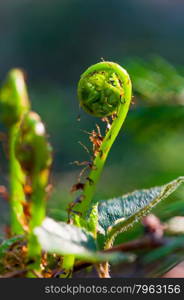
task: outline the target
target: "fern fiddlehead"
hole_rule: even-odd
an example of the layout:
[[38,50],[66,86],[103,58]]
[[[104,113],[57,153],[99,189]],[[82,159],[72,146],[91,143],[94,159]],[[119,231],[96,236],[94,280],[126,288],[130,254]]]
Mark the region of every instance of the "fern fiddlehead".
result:
[[31,204],[31,218],[29,226],[28,256],[35,261],[35,267],[39,268],[40,261],[40,257],[41,249],[38,243],[34,234],[34,228],[40,225],[43,220],[45,216],[46,204],[46,188],[48,184],[48,180],[50,168],[52,161],[52,149],[50,145],[47,140],[47,137],[44,125],[41,120],[38,114],[34,112],[30,112],[25,115],[20,125],[20,128],[16,140],[16,156],[20,164],[26,175],[31,182],[32,187]]
[[80,102],[80,106],[89,114],[102,118],[114,115],[113,121],[105,136],[102,140],[94,158],[92,167],[87,180],[84,185],[83,192],[78,202],[75,206],[75,211],[85,217],[87,216],[88,211],[95,203],[93,199],[94,192],[109,152],[123,124],[129,109],[131,100],[132,90],[131,81],[127,71],[117,64],[112,62],[101,62],[91,66],[81,76],[78,86],[78,97]]

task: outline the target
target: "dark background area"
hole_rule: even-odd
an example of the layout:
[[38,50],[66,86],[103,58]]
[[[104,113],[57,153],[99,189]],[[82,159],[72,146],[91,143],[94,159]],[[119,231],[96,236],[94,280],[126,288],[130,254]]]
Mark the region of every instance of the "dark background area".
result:
[[[77,83],[82,72],[89,66],[103,59],[116,62],[127,68],[133,81],[135,103],[131,108],[125,127],[121,132],[112,148],[99,186],[95,197],[102,199],[120,195],[138,188],[145,188],[165,183],[184,173],[184,141],[183,137],[184,69],[184,58],[183,54],[184,44],[184,2],[180,0],[99,0],[6,0],[1,0],[0,5],[0,79],[3,80],[10,69],[16,67],[24,69],[27,75],[27,82],[33,110],[39,112],[47,127],[50,140],[54,148],[54,159],[52,181],[55,187],[48,205],[48,213],[52,215],[59,209],[62,218],[62,209],[74,196],[69,193],[71,185],[75,183],[80,169],[70,163],[76,160],[80,161],[89,159],[88,155],[77,141],[80,141],[90,148],[88,137],[82,130],[93,130],[95,123],[100,124],[100,120],[95,119],[80,111],[76,94]],[[155,70],[149,73],[151,67],[145,65],[147,73],[141,68],[153,55],[163,58],[166,64],[164,68]],[[153,92],[158,91],[154,99],[151,91],[139,79],[144,75],[143,79],[149,77],[149,83],[156,82],[156,87]],[[7,203],[1,200],[0,223],[7,222]],[[0,167],[0,176],[2,183],[8,184],[4,159]],[[182,201],[183,197],[183,191],[181,188],[175,197]],[[160,79],[160,73],[164,74],[164,84]],[[144,86],[145,96],[140,90]],[[81,121],[76,120],[80,113]],[[167,63],[172,67],[167,69]],[[136,66],[131,63],[138,62]]]
[[75,86],[81,73],[87,66],[96,62],[102,57],[120,62],[127,56],[137,55],[143,57],[151,53],[155,53],[165,57],[173,63],[183,63],[183,30],[184,22],[183,15],[184,3],[180,0],[152,0],[148,1],[144,0],[130,0],[126,1],[120,0],[91,0],[87,1],[79,0],[5,0],[1,0],[0,5],[0,23],[1,45],[0,49],[1,79],[6,74],[7,70],[13,67],[18,66],[23,68],[27,71],[30,81],[37,84],[49,82],[50,83],[56,83],[61,86]]

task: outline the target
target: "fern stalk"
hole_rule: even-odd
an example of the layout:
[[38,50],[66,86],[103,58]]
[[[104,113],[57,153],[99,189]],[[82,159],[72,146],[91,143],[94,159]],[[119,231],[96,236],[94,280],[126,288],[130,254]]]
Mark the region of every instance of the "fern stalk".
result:
[[25,176],[21,169],[20,165],[15,156],[15,141],[18,128],[16,124],[10,128],[9,133],[9,162],[10,184],[10,212],[11,234],[19,235],[24,233],[24,228],[25,218],[23,208],[23,204],[25,201],[25,196],[23,188],[23,185],[25,181]]
[[9,159],[10,193],[10,200],[11,222],[11,234],[15,234],[18,235],[24,233],[24,226],[25,220],[23,208],[23,204],[25,201],[25,197],[23,187],[25,176],[24,172],[22,171],[18,161],[17,160],[15,154],[15,144],[16,136],[18,132],[21,121],[24,115],[30,108],[30,104],[28,98],[23,72],[18,69],[12,69],[8,74],[6,80],[2,86],[0,90],[0,120],[5,126],[8,130],[9,138]]
[[47,137],[44,125],[41,120],[38,114],[34,112],[30,112],[25,115],[22,121],[16,140],[16,155],[19,162],[27,177],[30,180],[32,188],[31,203],[31,207],[30,212],[31,218],[29,224],[28,251],[28,258],[33,262],[29,268],[39,270],[41,261],[41,248],[34,234],[34,227],[40,226],[45,216],[46,206],[46,188],[48,184],[48,180],[49,176],[50,166],[52,162],[52,149],[50,145],[47,140]]
[[34,259],[35,263],[34,264],[35,269],[39,269],[41,261],[41,255],[40,257],[41,251],[41,247],[37,240],[36,236],[34,234],[34,228],[40,225],[45,217],[46,211],[46,188],[48,181],[48,174],[49,176],[48,170],[45,170],[41,172],[39,170],[35,170],[32,179],[32,187],[31,208],[31,218],[29,226],[29,231],[28,252],[28,256],[30,259]]
[[92,66],[85,71],[81,77],[78,87],[78,94],[80,101],[80,105],[89,113],[98,117],[106,117],[110,115],[116,115],[116,116],[103,140],[98,152],[93,162],[93,166],[85,183],[82,195],[82,201],[75,206],[75,211],[79,212],[84,217],[86,217],[89,209],[96,203],[93,197],[95,192],[96,186],[101,174],[109,152],[124,122],[128,112],[131,100],[132,90],[131,82],[128,74],[125,69],[113,62],[102,62]]

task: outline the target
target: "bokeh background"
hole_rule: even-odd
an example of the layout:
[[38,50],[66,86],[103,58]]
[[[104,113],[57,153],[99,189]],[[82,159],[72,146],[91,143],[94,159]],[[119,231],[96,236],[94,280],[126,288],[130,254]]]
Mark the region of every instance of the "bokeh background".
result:
[[[117,62],[126,68],[130,74],[133,82],[134,95],[132,107],[125,124],[112,148],[106,164],[105,169],[96,193],[95,197],[100,200],[113,197],[140,188],[146,188],[156,185],[161,185],[184,173],[184,58],[183,54],[184,44],[184,2],[179,0],[60,0],[0,0],[0,78],[1,82],[11,68],[18,67],[24,69],[27,77],[27,82],[33,110],[39,112],[46,125],[50,140],[54,148],[54,161],[51,180],[54,186],[52,195],[48,203],[48,214],[62,220],[66,216],[63,210],[69,201],[75,197],[70,192],[71,185],[76,182],[80,169],[71,163],[76,160],[80,161],[89,160],[89,156],[78,142],[82,142],[86,147],[91,147],[88,136],[83,130],[91,131],[97,122],[100,126],[100,121],[89,116],[79,109],[76,91],[77,83],[82,72],[90,65],[98,62],[102,59]],[[183,215],[184,211],[183,199],[184,191],[181,187],[168,201],[168,205],[158,207],[156,213],[164,219],[169,217],[171,213]],[[0,176],[1,184],[8,185],[7,170],[5,156],[1,152]],[[0,224],[8,224],[8,204],[0,198]]]

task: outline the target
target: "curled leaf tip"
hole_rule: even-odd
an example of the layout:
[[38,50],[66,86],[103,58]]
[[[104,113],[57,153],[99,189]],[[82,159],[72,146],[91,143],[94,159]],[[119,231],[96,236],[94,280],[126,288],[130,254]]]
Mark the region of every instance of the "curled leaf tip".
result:
[[105,117],[113,114],[117,112],[120,105],[125,101],[124,94],[124,74],[127,73],[122,67],[115,63],[111,62],[100,62],[88,68],[82,75],[78,84],[78,97],[80,102],[80,106],[88,113],[97,117]]
[[36,166],[40,171],[49,168],[52,162],[52,149],[50,144],[48,143],[46,134],[45,127],[38,114],[34,112],[30,112],[25,115],[21,123],[19,132],[17,136],[16,143],[16,156],[20,163],[23,169],[31,173]]
[[19,69],[12,69],[8,74],[6,79],[0,90],[0,121],[6,125],[4,126],[10,127],[16,123],[21,119],[22,115],[30,109],[30,104],[28,98],[24,75],[23,71]]

